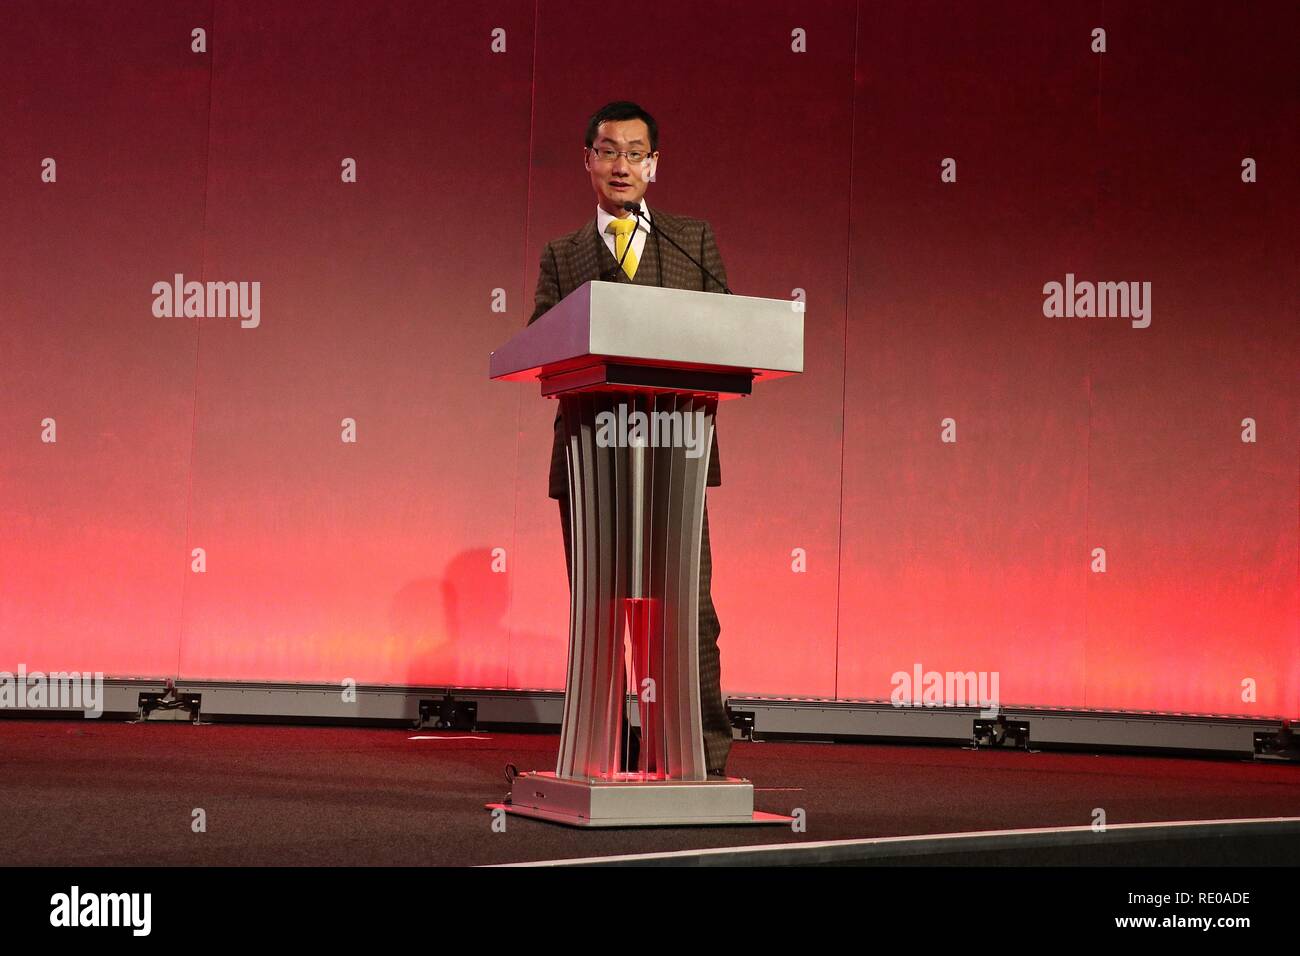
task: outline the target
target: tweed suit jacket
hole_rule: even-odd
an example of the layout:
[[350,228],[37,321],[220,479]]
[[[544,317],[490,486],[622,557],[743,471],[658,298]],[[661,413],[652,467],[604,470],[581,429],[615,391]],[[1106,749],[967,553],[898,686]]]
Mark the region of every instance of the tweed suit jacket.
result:
[[[672,215],[656,208],[650,210],[651,229],[633,280],[620,268],[617,272],[617,282],[722,293],[722,288],[668,242],[657,236],[659,228],[694,255],[711,272],[725,283],[726,273],[709,223],[704,220]],[[531,324],[563,298],[585,282],[599,279],[617,267],[617,262],[596,227],[595,215],[581,229],[547,243],[541,257],[534,312],[527,322]],[[568,478],[561,416],[557,408],[548,487],[548,497],[561,499],[568,495]],[[722,484],[715,427],[706,484],[711,487]]]

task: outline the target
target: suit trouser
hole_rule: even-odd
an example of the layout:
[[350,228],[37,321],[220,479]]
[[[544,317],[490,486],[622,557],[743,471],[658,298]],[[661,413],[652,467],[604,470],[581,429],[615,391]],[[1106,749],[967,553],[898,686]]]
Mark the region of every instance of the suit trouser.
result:
[[[720,623],[711,598],[711,552],[706,498],[703,521],[701,545],[698,637],[699,641],[699,676],[701,699],[701,714],[707,767],[710,772],[724,770],[732,740],[732,730],[720,687],[720,661],[717,641],[720,634]],[[566,574],[571,566],[571,550],[569,500],[567,495],[558,499],[566,559]]]

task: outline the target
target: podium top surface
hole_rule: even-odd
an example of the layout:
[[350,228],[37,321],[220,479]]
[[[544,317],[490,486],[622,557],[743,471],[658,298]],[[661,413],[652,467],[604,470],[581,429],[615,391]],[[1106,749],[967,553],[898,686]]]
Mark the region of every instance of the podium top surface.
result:
[[495,380],[528,380],[605,360],[648,366],[754,373],[755,381],[803,372],[803,304],[790,301],[590,280],[579,287],[489,356],[489,377]]

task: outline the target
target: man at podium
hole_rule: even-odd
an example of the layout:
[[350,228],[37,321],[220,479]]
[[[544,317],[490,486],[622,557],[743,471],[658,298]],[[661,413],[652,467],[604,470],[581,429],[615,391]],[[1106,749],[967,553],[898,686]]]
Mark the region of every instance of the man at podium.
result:
[[[585,137],[584,162],[597,202],[595,218],[574,232],[548,242],[542,254],[531,324],[582,283],[597,280],[722,293],[727,279],[709,222],[648,209],[644,196],[658,162],[658,125],[651,115],[633,102],[617,101],[603,106],[590,118]],[[699,607],[699,652],[702,723],[708,773],[723,777],[732,737],[730,723],[721,693],[718,642],[721,627],[711,597],[711,556],[706,498],[702,529]],[[558,500],[568,569],[571,558],[569,488],[561,416],[557,412],[549,478],[549,497]],[[706,486],[715,487],[721,484],[715,428]],[[698,265],[669,242],[660,242],[661,230],[698,260]],[[630,767],[635,768],[637,742],[634,736],[625,755]],[[625,203],[638,204],[644,219],[640,227]]]

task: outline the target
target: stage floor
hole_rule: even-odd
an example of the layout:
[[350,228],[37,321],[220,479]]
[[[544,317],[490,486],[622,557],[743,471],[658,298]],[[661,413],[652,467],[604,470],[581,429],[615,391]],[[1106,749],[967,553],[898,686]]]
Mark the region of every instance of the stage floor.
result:
[[[541,861],[709,848],[1028,828],[1090,826],[1099,807],[1109,824],[1300,816],[1300,766],[1232,761],[905,746],[736,742],[727,770],[754,781],[758,810],[785,814],[805,810],[807,832],[771,827],[580,830],[507,816],[505,832],[495,832],[484,804],[499,801],[508,789],[502,768],[553,769],[558,738],[550,735],[440,732],[329,727],[0,719],[0,841],[8,865],[467,865]],[[206,815],[206,833],[191,830],[196,808]]]

